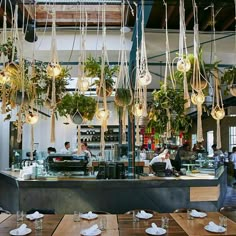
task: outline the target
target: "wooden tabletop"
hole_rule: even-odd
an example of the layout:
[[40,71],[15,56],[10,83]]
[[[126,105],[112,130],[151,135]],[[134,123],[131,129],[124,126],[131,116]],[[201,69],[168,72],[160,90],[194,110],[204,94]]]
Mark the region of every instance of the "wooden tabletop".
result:
[[95,224],[99,224],[99,221],[101,217],[106,217],[107,219],[107,229],[101,233],[104,236],[119,236],[117,217],[116,215],[98,215],[98,218],[97,218],[93,220],[88,220],[80,219],[80,222],[74,222],[73,219],[73,215],[65,215],[53,235],[54,236],[78,236],[80,231],[88,228]]
[[2,213],[0,215],[0,223],[4,221],[6,219],[11,216],[10,214]]
[[[204,227],[205,226],[211,221],[218,225],[219,223],[219,218],[222,214],[218,212],[207,212],[207,216],[203,218],[195,218],[192,220],[188,220],[187,217],[187,213],[172,213],[170,214],[173,218],[183,229],[189,236],[205,236],[216,235],[216,233],[212,233],[205,230]],[[218,234],[221,235],[232,235],[230,236],[236,235],[236,223],[229,219],[228,220],[228,224],[226,232]]]
[[[41,232],[40,231],[40,235],[45,236],[51,236],[57,227],[61,220],[63,216],[64,215],[45,215],[43,218],[43,228]],[[0,224],[0,235],[3,236],[9,236],[9,232],[14,229],[15,229],[21,225],[17,225],[16,216],[17,215],[12,215],[9,217],[4,221]],[[38,235],[38,232],[35,231],[34,225],[34,221],[27,220],[25,217],[24,223],[28,226],[27,227],[33,230],[32,231],[30,234],[27,235],[31,236]]]
[[161,216],[165,216],[169,218],[169,227],[166,234],[168,236],[187,236],[187,235],[184,231],[176,222],[171,216],[170,214],[166,213],[161,214],[157,213],[150,219],[146,220],[140,220],[136,222],[133,222],[133,216],[131,215],[118,215],[118,221],[120,236],[138,236],[140,235],[147,236],[146,232],[144,231],[148,228],[151,227],[151,223],[156,223],[157,227],[161,227]]
[[236,222],[236,211],[223,211],[220,213],[224,215],[233,221]]

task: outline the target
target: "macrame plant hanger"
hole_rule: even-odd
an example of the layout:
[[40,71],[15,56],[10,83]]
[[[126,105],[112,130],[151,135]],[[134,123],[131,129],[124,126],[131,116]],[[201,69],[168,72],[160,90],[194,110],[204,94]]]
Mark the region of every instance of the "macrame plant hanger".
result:
[[[216,120],[217,126],[217,134],[216,138],[217,149],[220,149],[221,147],[221,137],[220,124],[220,120],[224,118],[225,116],[225,114],[223,102],[220,85],[219,78],[219,73],[218,69],[214,69],[213,73],[214,87],[214,91],[212,103],[212,107],[211,116]],[[213,36],[213,45],[214,55],[214,59],[215,63],[217,61],[216,50],[215,29],[215,20],[214,5],[212,5],[212,16]]]
[[[121,25],[121,34],[120,38],[121,46],[121,50],[119,56],[119,60],[120,64],[119,69],[119,74],[117,80],[115,92],[115,100],[114,100],[117,106],[119,106],[120,110],[122,114],[121,122],[122,124],[122,141],[121,139],[122,144],[126,144],[126,116],[127,106],[131,106],[133,99],[133,95],[131,87],[131,83],[129,75],[126,48],[126,41],[124,29],[125,25],[124,24],[124,11],[125,5],[123,0],[121,11],[121,17],[122,21]],[[123,97],[118,97],[121,96]]]
[[[165,93],[167,93],[168,82],[167,81],[168,73],[171,80],[172,89],[176,89],[176,85],[175,81],[173,77],[171,66],[170,51],[169,43],[168,30],[168,25],[167,16],[168,14],[167,9],[167,4],[164,0],[163,2],[165,7],[165,25],[166,47],[166,63],[165,68],[164,83],[163,85]],[[168,119],[166,129],[166,137],[167,139],[171,137],[171,113],[169,108],[166,108],[166,112]]]
[[[7,56],[5,56],[2,52],[1,57],[1,63],[3,64],[3,68],[1,69],[0,76],[0,88],[2,92],[2,97],[1,95],[2,103],[1,112],[2,114],[6,114],[7,98],[6,100],[7,93],[9,93],[9,91],[7,89],[6,85],[9,81],[9,79],[5,71],[5,67],[7,60]],[[6,1],[8,0],[5,0],[4,12],[3,17],[3,23],[2,36],[2,40],[1,44],[6,44],[7,42],[7,32],[6,34],[7,26],[7,20],[6,5]]]
[[52,31],[51,50],[51,61],[48,66],[47,68],[47,72],[48,76],[52,78],[52,82],[51,101],[51,129],[50,142],[53,143],[55,142],[55,116],[56,102],[57,104],[56,97],[56,87],[55,83],[56,77],[60,74],[61,70],[61,68],[58,61],[57,49],[56,38],[56,13],[54,6],[55,7],[53,4],[52,9]]
[[[135,79],[136,77],[136,82],[134,87],[133,104],[132,112],[136,119],[136,127],[135,134],[136,132],[135,138],[137,147],[138,146],[140,146],[140,127],[139,129],[140,120],[141,116],[145,116],[145,113],[147,113],[146,109],[146,105],[145,103],[146,101],[144,97],[145,97],[145,93],[144,90],[146,86],[141,86],[141,84],[139,82],[140,71],[139,67],[140,61],[139,53],[139,49],[138,45],[139,45],[138,27],[136,27],[136,46],[137,44],[136,53],[136,74]],[[136,7],[136,25],[139,25],[138,10],[138,6],[134,1],[134,3]]]
[[97,119],[101,121],[101,141],[100,146],[102,157],[103,159],[105,156],[105,133],[107,130],[107,125],[108,119],[110,115],[110,111],[108,109],[107,104],[107,100],[106,96],[107,96],[106,92],[107,92],[106,88],[105,67],[105,63],[109,64],[106,46],[106,13],[105,8],[106,10],[106,4],[103,4],[102,7],[102,47],[101,66],[101,75],[99,89],[102,93],[103,99],[103,103],[102,101],[103,106],[99,109],[99,95],[98,98],[96,115]]
[[186,36],[185,15],[184,0],[180,0],[179,10],[180,18],[180,24],[179,43],[179,54],[177,58],[178,59],[177,64],[177,70],[183,73],[184,77],[183,81],[184,93],[184,98],[186,101],[185,105],[184,103],[184,108],[186,109],[190,107],[190,98],[188,90],[187,76],[186,73],[190,70],[191,66],[191,64],[188,58],[188,54],[186,40]]
[[202,91],[201,82],[201,76],[199,58],[199,37],[198,24],[198,20],[197,7],[195,2],[193,3],[194,19],[194,57],[193,74],[191,86],[193,91],[191,97],[193,104],[197,106],[197,142],[202,142],[203,140],[202,120],[202,105],[205,101],[205,97]]

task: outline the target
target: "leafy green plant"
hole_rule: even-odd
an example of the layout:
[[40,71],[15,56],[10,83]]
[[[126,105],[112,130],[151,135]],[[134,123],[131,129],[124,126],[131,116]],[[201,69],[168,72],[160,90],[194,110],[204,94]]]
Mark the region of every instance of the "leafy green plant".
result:
[[78,111],[84,119],[92,120],[94,115],[96,111],[96,101],[94,98],[85,96],[85,95],[80,94],[76,93],[71,94],[67,93],[62,99],[58,105],[57,108],[57,110],[60,116],[64,116],[67,117],[68,115],[72,115],[76,113]]
[[[100,84],[101,75],[102,71],[102,65],[101,67],[102,61],[101,57],[100,56],[98,62],[94,57],[90,56],[89,56],[85,62],[84,70],[85,74],[89,77],[96,77],[100,78],[97,80],[95,80],[94,84],[99,88],[101,87],[97,92],[101,97],[103,93],[102,89],[102,86]],[[106,63],[104,67],[104,77],[106,85],[106,90],[107,95],[109,93],[108,91],[112,90],[115,82],[112,77],[116,75],[119,70],[119,67],[117,66],[110,66]]]
[[226,84],[227,85],[225,90],[224,91],[225,95],[227,95],[232,87],[236,84],[236,67],[230,67],[226,69],[225,70],[222,77],[221,78],[221,82],[222,84]]
[[14,51],[14,56],[12,59],[13,53],[13,42],[12,38],[8,37],[10,38],[8,38],[6,43],[0,45],[0,57],[3,53],[4,56],[7,56],[8,60],[8,62],[15,61],[16,59],[17,53],[17,49],[15,46]]
[[115,102],[117,106],[123,106],[121,107],[128,106],[131,104],[132,100],[132,94],[130,89],[126,88],[117,88],[115,95]]
[[166,132],[168,119],[167,109],[169,109],[171,116],[170,118],[172,130],[172,134],[175,134],[181,131],[187,133],[191,125],[191,121],[190,117],[185,114],[184,108],[185,100],[183,94],[183,90],[168,89],[165,91],[163,85],[160,90],[153,92],[153,100],[151,108],[149,114],[149,120],[148,127],[154,128],[157,133],[162,134]]

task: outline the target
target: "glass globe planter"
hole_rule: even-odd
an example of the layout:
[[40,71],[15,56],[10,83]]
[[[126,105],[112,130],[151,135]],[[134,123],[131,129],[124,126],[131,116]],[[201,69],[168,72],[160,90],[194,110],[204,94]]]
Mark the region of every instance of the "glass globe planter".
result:
[[177,70],[181,72],[187,72],[189,71],[191,67],[191,63],[190,63],[189,59],[180,58],[177,63]]

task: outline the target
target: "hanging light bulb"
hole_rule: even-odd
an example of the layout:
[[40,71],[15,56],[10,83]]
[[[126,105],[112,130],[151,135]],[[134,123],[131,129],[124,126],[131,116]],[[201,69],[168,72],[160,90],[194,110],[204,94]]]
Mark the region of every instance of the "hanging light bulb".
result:
[[229,89],[232,96],[236,96],[236,84],[231,84],[231,86],[229,86]]
[[141,117],[143,113],[143,105],[139,103],[135,104],[134,104],[133,108],[133,112],[132,110],[134,116],[139,117]]
[[10,81],[10,79],[4,71],[1,71],[0,74],[0,84],[5,84]]
[[96,118],[99,120],[103,121],[108,119],[110,115],[110,111],[108,110],[103,109],[105,108],[101,108],[97,110],[95,116],[96,114]]
[[47,70],[47,75],[51,77],[58,77],[60,75],[61,71],[61,66],[59,64],[55,63],[49,63],[46,70]]
[[198,94],[196,96],[195,101],[196,99],[196,104],[203,104],[205,100],[205,96],[202,92],[201,90],[199,93],[198,91]]
[[192,103],[195,105],[197,105],[196,98],[197,95],[194,93],[192,93],[191,98]]
[[216,120],[220,120],[224,118],[225,117],[225,113],[224,108],[222,108],[218,106],[217,106],[213,108],[211,112],[212,117]]
[[138,81],[141,86],[145,86],[149,85],[152,81],[152,77],[149,71],[146,71],[146,72],[142,74],[141,72],[140,76],[139,74]]
[[89,89],[89,85],[90,85],[88,80],[86,79],[88,78],[79,78],[77,82],[77,87],[78,87],[80,91],[84,92],[88,90]]
[[190,70],[191,66],[190,60],[188,58],[184,59],[185,58],[180,58],[177,63],[177,70],[181,72],[188,72]]
[[32,125],[37,123],[39,118],[37,114],[30,113],[26,115],[26,120],[25,118],[26,123],[31,124]]

